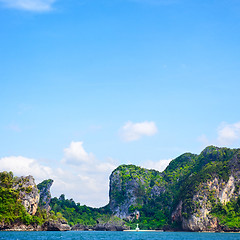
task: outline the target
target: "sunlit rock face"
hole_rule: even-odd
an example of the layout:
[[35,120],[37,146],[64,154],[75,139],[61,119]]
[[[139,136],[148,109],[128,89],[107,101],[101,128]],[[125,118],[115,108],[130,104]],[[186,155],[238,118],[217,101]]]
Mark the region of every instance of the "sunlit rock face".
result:
[[155,170],[150,170],[132,165],[122,165],[115,169],[112,173],[110,177],[110,190],[109,194],[110,200],[110,208],[113,213],[117,216],[123,219],[130,219],[136,215],[134,211],[130,211],[135,207],[145,205],[151,199],[161,195],[165,191],[165,187],[160,182],[161,177],[161,173]]
[[122,165],[113,171],[110,177],[110,190],[109,195],[110,199],[109,206],[113,214],[123,219],[130,220],[136,217],[136,211],[139,210],[149,213],[148,209],[154,209],[155,212],[159,211],[167,217],[166,224],[166,229],[173,229],[191,231],[236,231],[240,230],[237,226],[225,225],[221,222],[221,208],[228,207],[227,203],[239,201],[240,191],[240,149],[221,148],[213,146],[209,146],[202,151],[199,155],[186,153],[172,160],[167,168],[162,172],[146,169],[132,165]]
[[40,197],[38,188],[37,187],[35,183],[33,176],[28,175],[30,176],[24,177],[18,177],[14,180],[13,185],[13,189],[18,190],[19,192],[19,198],[29,214],[34,215],[36,215],[35,214],[37,210]]
[[[212,212],[214,206],[218,203],[225,205],[231,200],[235,200],[239,197],[240,193],[240,149],[232,150],[229,155],[219,148],[207,148],[202,153],[202,161],[206,161],[205,158],[209,161],[208,165],[206,164],[205,172],[202,172],[202,175],[208,173],[207,180],[201,181],[204,178],[199,178],[200,182],[195,186],[192,199],[185,202],[181,200],[173,212],[172,217],[173,221],[177,220],[181,222],[183,230],[192,231],[220,231],[224,230],[219,221],[211,212]],[[224,166],[223,170],[216,168],[212,172],[211,167],[217,162],[223,164]],[[192,210],[186,215],[188,206],[191,205]]]

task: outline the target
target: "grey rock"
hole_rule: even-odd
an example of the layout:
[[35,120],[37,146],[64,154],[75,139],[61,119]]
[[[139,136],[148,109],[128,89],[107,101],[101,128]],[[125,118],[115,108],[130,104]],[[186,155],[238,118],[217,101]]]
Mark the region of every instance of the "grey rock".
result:
[[153,197],[153,198],[157,196],[159,196],[163,193],[164,193],[166,189],[164,188],[166,187],[154,185],[151,191],[151,197]]
[[50,220],[45,222],[42,226],[42,230],[45,231],[70,231],[71,229],[71,228],[67,223],[65,220],[61,220],[60,219],[56,220]]
[[85,225],[79,224],[74,225],[71,229],[73,231],[88,231],[89,229],[89,227]]
[[92,230],[99,231],[120,231],[127,230],[130,228],[123,224],[118,225],[120,224],[105,223],[103,224],[98,224],[92,228],[94,229]]
[[23,205],[26,209],[29,214],[34,215],[36,213],[39,201],[40,195],[39,197],[38,189],[35,183],[35,181],[33,177],[29,175],[30,176],[24,177],[17,177],[13,184],[13,189],[15,190],[19,190],[19,197]]
[[[230,162],[231,172],[229,177],[227,181],[225,181],[217,175],[212,177],[212,179],[202,183],[199,186],[199,190],[193,195],[193,199],[194,206],[193,213],[187,218],[182,216],[182,212],[184,212],[185,204],[181,200],[175,210],[172,214],[172,220],[182,222],[182,229],[188,231],[238,231],[238,228],[232,228],[230,229],[225,226],[221,226],[217,218],[211,215],[213,204],[209,199],[215,199],[215,203],[219,202],[223,204],[227,204],[231,199],[237,199],[240,194],[236,187],[240,185],[240,156],[237,152],[232,158]],[[203,152],[203,154],[212,154],[212,149],[207,147]]]
[[160,176],[160,172],[154,170],[150,170],[138,167],[135,168],[131,165],[122,165],[119,170],[118,168],[114,170],[110,176],[110,186],[109,197],[110,199],[109,204],[110,208],[114,215],[122,219],[131,220],[135,217],[135,214],[129,211],[129,208],[139,205],[143,205],[147,203],[151,198],[153,199],[165,192],[165,188],[154,181],[154,179],[149,178],[150,173],[154,172],[155,177]]
[[49,180],[45,180],[37,185],[37,186],[40,191],[40,196],[39,207],[42,209],[46,209],[46,210],[48,213],[51,209],[50,204],[51,198],[51,194],[50,189],[53,183],[53,180],[51,179],[47,179]]

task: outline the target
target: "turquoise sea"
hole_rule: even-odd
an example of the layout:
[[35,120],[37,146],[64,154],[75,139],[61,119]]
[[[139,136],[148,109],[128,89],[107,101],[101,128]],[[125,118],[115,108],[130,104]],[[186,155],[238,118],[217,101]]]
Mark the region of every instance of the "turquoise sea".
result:
[[80,232],[0,232],[0,240],[58,240],[62,239],[67,240],[125,240],[209,240],[240,240],[240,233],[201,233],[179,232],[88,232],[84,232],[78,231]]

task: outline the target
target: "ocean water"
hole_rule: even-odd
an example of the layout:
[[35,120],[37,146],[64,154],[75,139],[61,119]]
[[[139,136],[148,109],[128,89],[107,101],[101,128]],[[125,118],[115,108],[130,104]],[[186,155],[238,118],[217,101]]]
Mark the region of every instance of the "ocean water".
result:
[[0,232],[0,240],[209,240],[240,240],[240,233],[201,233],[179,232],[92,232],[84,231],[86,232],[77,231],[75,232]]

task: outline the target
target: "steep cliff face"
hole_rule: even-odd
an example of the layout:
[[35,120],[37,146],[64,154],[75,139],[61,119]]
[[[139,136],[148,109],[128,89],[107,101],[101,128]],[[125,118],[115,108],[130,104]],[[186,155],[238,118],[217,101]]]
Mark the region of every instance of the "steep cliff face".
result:
[[[203,150],[201,154],[197,155],[188,153],[182,155],[171,162],[164,172],[162,173],[137,167],[132,165],[123,165],[114,170],[110,177],[110,208],[114,214],[121,218],[129,219],[135,210],[140,210],[140,222],[162,222],[157,227],[166,227],[166,229],[179,229],[190,231],[208,231],[235,230],[240,229],[240,149],[235,149],[221,148],[210,146]],[[149,228],[156,225],[145,224],[144,226]],[[224,217],[227,213],[228,217]]]
[[191,170],[194,166],[196,155],[189,153],[187,153],[180,156],[171,162],[165,171],[161,173],[161,172],[154,170],[150,170],[132,165],[122,165],[113,171],[110,177],[110,208],[114,214],[121,218],[131,218],[134,211],[145,206],[155,212],[156,206],[158,206],[158,211],[162,211],[168,213],[174,200],[175,194],[179,189],[179,187],[186,177],[191,174]]
[[[35,219],[39,222],[40,220],[38,217],[32,216],[36,214],[38,206],[39,196],[38,190],[32,176],[24,177],[14,177],[12,172],[4,172],[0,172],[0,203],[1,207],[0,208],[0,230],[11,229],[30,229],[35,227],[31,226]],[[24,226],[30,226],[28,227],[24,228]]]
[[49,180],[45,180],[37,185],[37,186],[40,191],[40,199],[39,204],[40,208],[45,209],[48,213],[51,209],[50,204],[51,198],[51,194],[50,189],[53,183],[53,180],[51,179],[47,179]]
[[[181,200],[180,202],[176,210],[176,211],[173,212],[172,216],[173,220],[177,219],[177,218],[182,222],[182,226],[183,230],[192,231],[216,231],[219,227],[217,218],[210,215],[212,214],[210,214],[212,207],[212,202],[216,200],[212,197],[218,194],[215,187],[219,187],[217,178],[215,178],[212,182],[210,181],[201,185],[199,190],[193,197],[193,198],[192,202],[188,202],[189,205],[192,205],[192,213],[188,215],[184,212],[183,211],[183,203]],[[186,202],[185,204],[184,208],[185,206],[186,208]]]
[[[181,221],[183,230],[192,231],[217,231],[222,230],[224,226],[220,222],[213,210],[220,206],[225,205],[231,200],[235,201],[239,197],[240,193],[239,189],[240,183],[240,149],[234,149],[232,150],[224,148],[208,147],[203,151],[199,157],[198,166],[195,167],[200,171],[189,177],[188,182],[182,189],[183,191],[180,202],[172,214],[172,221]],[[185,197],[182,195],[185,194]]]
[[40,196],[39,195],[37,186],[36,186],[34,178],[32,176],[29,176],[25,177],[18,177],[14,179],[12,188],[15,190],[19,191],[19,198],[27,211],[30,215],[35,215],[35,214],[37,210]]
[[[62,216],[61,214],[46,213],[46,211],[39,208],[38,207],[40,195],[39,192],[41,191],[38,189],[32,176],[23,177],[14,177],[13,172],[0,172],[0,231],[4,230],[9,231],[37,231],[52,230],[63,231],[70,230],[70,227]],[[45,203],[41,206],[45,207],[49,202],[51,196],[49,190],[53,180],[47,180],[40,184],[40,188],[42,191],[42,199]]]
[[149,170],[132,165],[122,165],[117,168],[110,176],[110,208],[113,213],[117,216],[121,218],[130,218],[132,213],[131,209],[135,207],[141,206],[146,203],[151,199],[157,196],[160,196],[165,190],[164,184],[162,184],[162,177],[160,172],[153,170]]
[[197,231],[215,231],[219,230],[219,223],[218,219],[211,214],[212,209],[214,205],[218,202],[225,204],[239,195],[239,192],[235,192],[235,186],[234,182],[236,181],[231,174],[228,181],[224,182],[223,180],[216,177],[214,179],[210,180],[205,183],[201,184],[201,188],[193,197],[193,203],[194,209],[192,214],[187,218],[182,217],[182,226],[184,230]]

